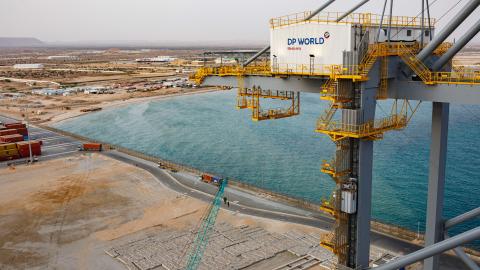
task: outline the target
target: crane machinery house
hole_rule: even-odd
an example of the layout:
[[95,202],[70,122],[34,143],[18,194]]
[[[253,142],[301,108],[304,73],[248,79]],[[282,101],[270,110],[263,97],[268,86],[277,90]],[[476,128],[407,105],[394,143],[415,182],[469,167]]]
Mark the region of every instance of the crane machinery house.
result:
[[[363,14],[353,13],[339,22],[335,22],[341,14],[335,12],[321,13],[306,21],[303,20],[310,14],[306,12],[270,19],[270,60],[272,71],[278,73],[303,73],[328,74],[330,65],[357,65],[360,61],[369,44],[374,44],[379,31],[378,42],[385,42],[388,38],[388,28],[390,17],[367,13]],[[420,42],[422,32],[420,22],[415,22],[416,18],[397,16],[392,16],[392,26],[390,34],[392,42]],[[424,42],[429,41],[435,20],[431,19],[429,30],[424,31]]]

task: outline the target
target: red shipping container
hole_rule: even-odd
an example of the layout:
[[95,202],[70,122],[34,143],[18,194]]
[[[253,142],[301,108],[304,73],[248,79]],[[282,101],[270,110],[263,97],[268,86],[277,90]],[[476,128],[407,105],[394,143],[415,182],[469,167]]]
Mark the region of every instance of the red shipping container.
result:
[[27,128],[16,128],[17,133],[22,135],[24,136],[28,136],[28,132]]
[[6,161],[11,160],[18,159],[21,157],[18,155],[11,155],[13,156],[5,157],[0,157],[0,161]]
[[[20,156],[24,158],[30,157],[30,151],[28,147],[28,146],[25,148],[19,149],[18,151]],[[37,147],[37,148],[32,147],[32,156],[40,156],[41,154],[41,149]]]
[[19,123],[13,123],[5,124],[5,127],[8,128],[25,128],[26,126],[25,124],[21,123],[17,122]]
[[[26,141],[17,143],[17,147],[20,155],[22,157],[29,157],[30,155],[30,151],[29,142],[24,142]],[[38,141],[30,141],[32,153],[33,156],[40,156],[41,154],[41,149],[40,142]]]
[[94,143],[87,143],[83,144],[83,150],[86,151],[101,151],[102,149],[102,144]]
[[23,136],[19,134],[14,134],[12,135],[8,135],[0,136],[0,142],[9,143],[18,142],[23,141]]
[[32,141],[27,141],[17,142],[16,145],[19,146],[28,146],[29,144],[29,143],[34,146],[39,146],[41,145],[41,141],[37,140],[30,140]]
[[5,130],[0,130],[0,136],[8,135],[17,134],[21,134],[19,133],[18,133],[16,129],[3,129]]
[[211,183],[212,181],[212,176],[208,174],[202,174],[202,181],[207,183]]

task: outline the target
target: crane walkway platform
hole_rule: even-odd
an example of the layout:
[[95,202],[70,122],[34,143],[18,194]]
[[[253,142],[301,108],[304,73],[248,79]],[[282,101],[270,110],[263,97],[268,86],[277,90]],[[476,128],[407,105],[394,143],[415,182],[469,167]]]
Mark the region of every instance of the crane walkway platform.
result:
[[[238,65],[213,67],[200,67],[195,74],[191,76],[192,80],[199,84],[201,84],[207,76],[252,76],[275,77],[301,76],[306,77],[321,77],[335,81],[339,79],[349,79],[355,81],[367,81],[369,72],[379,57],[398,56],[420,77],[425,84],[430,85],[440,84],[457,85],[480,85],[480,73],[474,71],[462,70],[462,69],[450,72],[436,72],[432,71],[419,60],[417,59],[416,54],[420,49],[418,43],[396,42],[390,43],[378,43],[369,45],[368,51],[359,65],[309,65],[299,64],[277,63],[271,66],[269,62],[243,67]],[[333,81],[322,87],[322,94],[327,94],[334,90]],[[451,46],[449,43],[444,43],[436,50],[435,54],[440,54]]]
[[399,130],[405,128],[408,122],[408,118],[404,115],[394,114],[387,117],[370,121],[363,124],[354,125],[352,124],[346,124],[334,121],[325,121],[321,119],[317,120],[316,132],[329,135],[333,141],[337,141],[347,137],[354,138],[367,138],[375,140],[383,138],[383,133],[390,130]]

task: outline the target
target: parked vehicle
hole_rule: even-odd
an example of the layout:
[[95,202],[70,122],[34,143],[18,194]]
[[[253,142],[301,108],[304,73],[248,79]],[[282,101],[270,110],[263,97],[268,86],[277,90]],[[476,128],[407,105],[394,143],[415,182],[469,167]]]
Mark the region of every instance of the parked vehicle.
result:
[[81,146],[80,150],[83,151],[87,151],[98,152],[102,151],[102,144],[98,143],[85,143]]

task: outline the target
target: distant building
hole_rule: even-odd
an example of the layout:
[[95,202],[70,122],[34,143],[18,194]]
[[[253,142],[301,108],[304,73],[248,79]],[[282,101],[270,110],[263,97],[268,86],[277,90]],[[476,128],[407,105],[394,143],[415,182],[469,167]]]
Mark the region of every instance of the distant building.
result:
[[78,56],[66,55],[55,55],[51,56],[48,56],[47,59],[50,60],[65,60],[63,61],[70,60],[68,61],[78,60],[79,58]]
[[54,95],[61,95],[65,92],[64,91],[63,89],[58,89],[45,88],[41,89],[38,89],[32,90],[32,94],[39,95],[51,96]]
[[214,60],[215,62],[215,64],[226,65],[233,65],[237,64],[237,60],[234,58],[229,58],[219,57]]
[[16,69],[43,69],[44,67],[44,65],[42,64],[35,64],[31,63],[33,64],[17,64],[13,65],[13,68]]
[[207,60],[195,60],[191,61],[191,66],[198,67],[203,66],[214,65],[215,63],[215,61],[211,59]]
[[91,86],[84,88],[84,94],[101,94],[106,93],[109,89],[107,87],[101,86]]
[[158,57],[148,58],[142,58],[134,60],[137,62],[153,62],[168,63],[173,61],[177,58],[173,58],[169,56],[156,56]]

